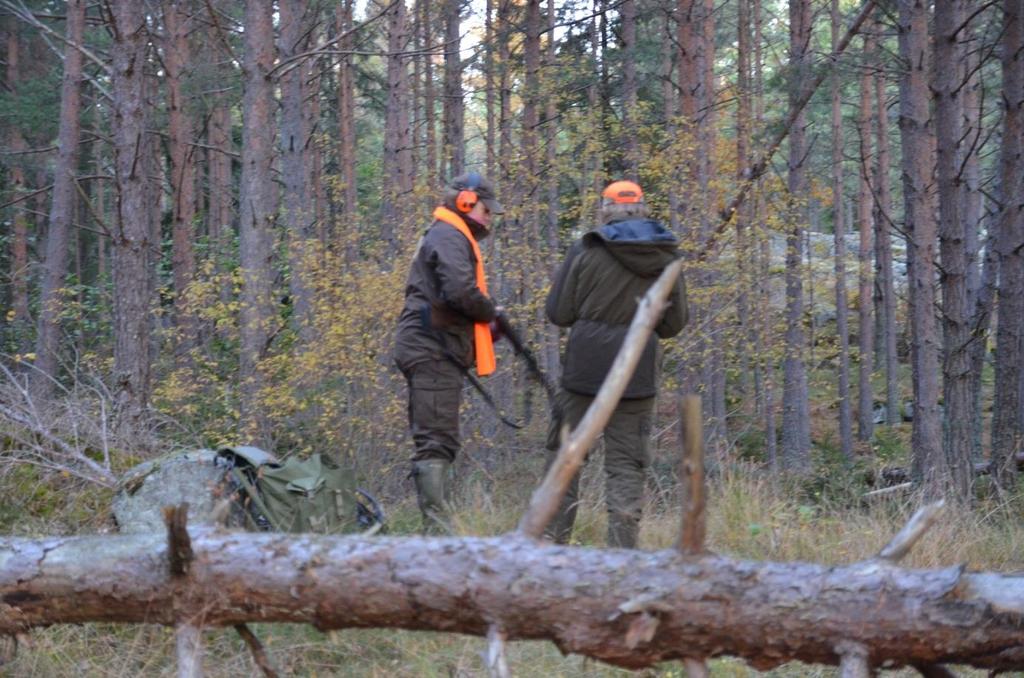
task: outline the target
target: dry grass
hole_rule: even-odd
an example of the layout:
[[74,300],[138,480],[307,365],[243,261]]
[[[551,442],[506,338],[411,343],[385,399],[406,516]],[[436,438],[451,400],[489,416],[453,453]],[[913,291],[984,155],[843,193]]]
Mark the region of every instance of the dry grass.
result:
[[[708,525],[709,547],[719,553],[749,559],[802,560],[834,564],[853,562],[876,553],[908,518],[917,504],[912,500],[849,509],[824,502],[809,506],[793,499],[794,493],[749,470],[728,473],[710,482]],[[312,676],[484,676],[484,640],[464,636],[385,630],[352,630],[322,634],[308,627],[284,625],[254,625],[283,675]],[[173,635],[169,629],[149,626],[89,625],[38,630],[2,676],[175,676]],[[1024,532],[1016,506],[986,504],[972,512],[950,512],[924,538],[908,560],[907,566],[934,567],[963,562],[976,569],[1021,570]],[[513,529],[540,474],[537,458],[521,457],[513,460],[500,476],[479,473],[460,479],[458,530],[464,534],[495,534]],[[516,676],[683,676],[680,665],[671,663],[637,674],[608,667],[576,656],[563,657],[551,643],[523,642],[509,645],[509,662]],[[605,527],[600,458],[587,465],[583,479],[583,498],[575,539],[586,546],[603,544]],[[209,630],[206,666],[210,677],[257,675],[242,641],[231,630]],[[654,493],[640,535],[644,549],[671,548],[680,525],[669,490]],[[408,499],[392,508],[394,532],[410,531],[418,523],[414,501]],[[767,675],[782,676],[836,676],[834,668],[790,664]],[[755,674],[739,661],[725,659],[712,662],[712,675],[741,677]],[[39,523],[35,527],[42,531],[52,524]]]

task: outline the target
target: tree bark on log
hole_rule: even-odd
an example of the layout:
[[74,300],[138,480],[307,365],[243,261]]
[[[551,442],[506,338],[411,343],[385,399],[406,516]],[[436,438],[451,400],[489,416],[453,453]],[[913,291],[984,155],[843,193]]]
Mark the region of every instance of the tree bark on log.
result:
[[561,649],[631,669],[667,660],[733,655],[762,670],[792,660],[838,665],[851,642],[863,650],[871,666],[956,663],[1001,670],[1024,668],[1024,576],[966,572],[959,566],[933,570],[903,569],[881,559],[834,567],[804,563],[749,562],[715,555],[685,556],[673,550],[650,552],[557,546],[516,535],[488,538],[381,538],[233,533],[198,527],[190,530],[193,559],[186,575],[171,575],[166,534],[29,539],[0,537],[0,635],[58,623],[123,622],[173,625],[198,617],[205,626],[227,626],[250,621],[311,623],[321,630],[361,627],[386,627],[463,633],[485,637],[493,625],[511,640],[549,639]]

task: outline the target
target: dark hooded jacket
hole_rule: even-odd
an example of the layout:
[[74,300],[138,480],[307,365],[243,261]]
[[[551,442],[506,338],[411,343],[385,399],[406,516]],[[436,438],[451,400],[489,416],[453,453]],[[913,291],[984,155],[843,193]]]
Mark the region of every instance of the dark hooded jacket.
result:
[[[403,370],[426,360],[446,359],[441,340],[450,354],[466,366],[473,365],[473,323],[491,321],[495,315],[495,303],[476,287],[476,258],[469,240],[452,225],[436,220],[422,238],[413,259],[405,289],[405,302],[396,327],[394,356],[397,364]],[[489,231],[467,219],[467,224],[478,241],[487,236]]]
[[[676,237],[656,221],[649,219],[629,219],[610,223],[590,231],[572,246],[557,274],[546,302],[546,314],[555,325],[571,328],[563,360],[562,386],[569,391],[585,395],[595,395],[603,382],[623,342],[640,300],[668,264],[679,257]],[[657,392],[660,352],[657,339],[675,336],[682,330],[688,319],[685,284],[681,275],[669,298],[669,305],[644,350],[636,370],[623,395],[630,399],[653,397]]]

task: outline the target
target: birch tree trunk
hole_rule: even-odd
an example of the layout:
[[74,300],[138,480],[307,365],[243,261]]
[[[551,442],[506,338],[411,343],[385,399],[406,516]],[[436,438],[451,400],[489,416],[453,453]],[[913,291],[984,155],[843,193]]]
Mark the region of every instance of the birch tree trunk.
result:
[[939,342],[936,324],[935,265],[937,234],[934,213],[934,196],[930,189],[934,166],[935,143],[929,111],[929,80],[931,59],[928,28],[929,12],[927,4],[921,0],[899,0],[899,50],[903,71],[900,77],[900,123],[902,154],[905,224],[907,237],[908,283],[910,288],[912,375],[914,400],[912,441],[913,473],[922,482],[929,497],[943,496],[949,488],[950,470],[943,452],[940,415],[938,406]]
[[46,251],[40,294],[40,304],[36,343],[36,372],[33,380],[40,393],[51,393],[54,379],[57,375],[60,347],[60,318],[64,309],[65,281],[68,271],[68,254],[70,231],[73,223],[77,195],[75,186],[78,168],[83,57],[80,51],[74,46],[82,43],[85,20],[85,0],[69,0],[67,7],[66,39],[70,43],[65,49],[56,160],[46,241]]
[[240,196],[239,255],[242,283],[239,317],[240,327],[240,351],[239,374],[241,402],[241,429],[248,438],[267,444],[268,436],[257,398],[264,382],[258,367],[268,347],[273,315],[272,285],[273,265],[273,230],[278,202],[277,187],[273,180],[274,139],[275,135],[273,89],[269,74],[275,60],[271,5],[260,0],[246,0],[245,8],[242,161]]

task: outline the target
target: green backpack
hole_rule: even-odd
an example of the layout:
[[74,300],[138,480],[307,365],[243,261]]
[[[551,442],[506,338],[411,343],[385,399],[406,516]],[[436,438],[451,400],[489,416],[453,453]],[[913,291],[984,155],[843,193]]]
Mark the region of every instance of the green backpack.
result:
[[368,493],[356,487],[353,473],[320,454],[315,454],[305,460],[293,457],[280,464],[270,453],[248,445],[221,449],[219,455],[229,462],[233,479],[241,496],[249,528],[285,532],[340,533],[380,529],[383,525],[383,515],[375,499]]

